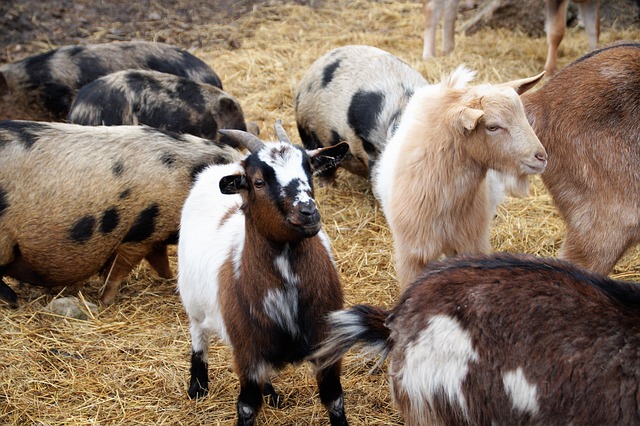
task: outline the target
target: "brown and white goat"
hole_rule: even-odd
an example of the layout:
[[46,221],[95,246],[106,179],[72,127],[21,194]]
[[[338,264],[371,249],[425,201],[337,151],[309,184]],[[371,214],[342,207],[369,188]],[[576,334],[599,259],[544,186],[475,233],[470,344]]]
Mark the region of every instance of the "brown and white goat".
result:
[[[548,52],[545,66],[545,70],[550,76],[556,71],[557,65],[557,50],[564,36],[566,25],[566,13],[569,0],[545,0],[546,11],[545,20],[545,29],[547,36]],[[571,0],[577,5],[580,17],[584,24],[588,37],[591,50],[596,49],[598,43],[600,30],[599,5],[599,0]]]
[[600,273],[607,274],[628,248],[640,242],[640,67],[640,43],[627,43],[608,47],[587,54],[562,70],[537,91],[525,94],[522,98],[528,118],[549,155],[548,166],[542,178],[566,224],[566,236],[560,251],[560,257]]
[[[237,130],[222,130],[252,153],[241,162],[222,167],[210,167],[200,174],[183,208],[178,249],[178,288],[191,324],[192,351],[189,396],[193,398],[204,395],[208,389],[207,357],[210,336],[215,333],[232,347],[236,372],[240,380],[240,393],[237,404],[238,425],[252,425],[262,404],[263,394],[271,397],[274,402],[280,400],[270,382],[271,374],[289,364],[303,361],[326,335],[326,313],[343,307],[343,293],[327,236],[321,229],[320,215],[313,197],[312,172],[334,165],[347,153],[348,145],[343,143],[327,148],[308,151],[290,144],[279,122],[275,127],[280,142],[266,144],[251,134]],[[317,378],[321,402],[327,407],[332,425],[346,425],[340,376],[340,361],[338,360],[318,371]]]
[[448,256],[467,253],[488,253],[490,249],[489,235],[492,216],[492,188],[487,182],[487,172],[491,169],[514,178],[510,190],[517,195],[528,194],[528,175],[542,172],[546,165],[546,152],[527,121],[519,95],[539,81],[544,73],[537,76],[498,85],[485,84],[474,86],[467,86],[474,74],[462,65],[440,83],[419,88],[409,102],[402,116],[398,129],[385,148],[373,173],[373,189],[380,202],[394,239],[397,275],[401,287],[408,285],[419,273],[426,264],[444,254]]
[[490,256],[463,257],[432,263],[402,295],[398,304],[390,311],[375,307],[360,305],[330,314],[331,334],[314,356],[329,363],[342,357],[350,348],[359,343],[369,352],[389,359],[388,370],[391,391],[407,425],[469,425],[640,424],[640,402],[637,391],[640,385],[640,286],[596,275],[563,261],[523,255],[494,254]]

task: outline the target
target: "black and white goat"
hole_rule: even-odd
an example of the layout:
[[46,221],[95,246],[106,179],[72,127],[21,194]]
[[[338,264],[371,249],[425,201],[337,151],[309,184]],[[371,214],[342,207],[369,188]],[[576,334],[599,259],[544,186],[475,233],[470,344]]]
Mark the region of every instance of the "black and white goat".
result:
[[[288,364],[303,361],[326,335],[326,314],[343,307],[342,288],[327,236],[321,229],[320,215],[313,197],[312,173],[336,166],[349,150],[346,143],[312,151],[291,145],[279,122],[276,127],[279,143],[264,143],[254,135],[238,130],[220,130],[226,135],[235,139],[251,153],[242,161],[223,167],[208,167],[198,177],[183,208],[178,249],[178,288],[191,324],[192,351],[189,396],[193,398],[204,395],[208,389],[207,357],[210,337],[213,332],[232,347],[235,367],[241,386],[237,404],[238,425],[252,425],[266,395],[276,402],[280,399],[270,383],[271,374]],[[321,402],[327,407],[332,425],[346,425],[340,376],[340,360],[336,360],[318,371],[317,378]]]
[[407,425],[465,425],[640,424],[640,401],[638,394],[640,383],[640,285],[616,281],[589,272],[564,261],[521,255],[496,254],[491,256],[460,257],[430,264],[423,273],[403,294],[397,306],[390,311],[370,306],[360,305],[330,314],[330,336],[315,355],[328,363],[340,359],[349,348],[360,342],[370,351],[389,358],[388,373],[392,393]]

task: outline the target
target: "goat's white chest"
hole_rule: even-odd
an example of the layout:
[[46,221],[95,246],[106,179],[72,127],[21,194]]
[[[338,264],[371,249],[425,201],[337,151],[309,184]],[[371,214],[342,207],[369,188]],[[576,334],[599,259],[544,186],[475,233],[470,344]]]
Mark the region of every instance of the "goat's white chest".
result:
[[262,301],[262,307],[266,315],[281,328],[287,331],[293,336],[297,336],[299,333],[298,321],[299,299],[298,287],[300,282],[300,278],[292,269],[288,250],[286,250],[274,259],[275,271],[282,277],[282,285],[271,289],[267,290]]

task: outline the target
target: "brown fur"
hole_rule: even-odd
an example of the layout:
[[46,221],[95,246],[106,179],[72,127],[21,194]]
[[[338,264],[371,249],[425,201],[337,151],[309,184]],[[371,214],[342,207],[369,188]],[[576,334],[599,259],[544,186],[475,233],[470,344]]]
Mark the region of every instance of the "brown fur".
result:
[[640,121],[637,116],[640,109],[640,43],[602,49],[587,55],[561,71],[538,91],[524,96],[523,100],[528,117],[549,155],[549,164],[542,178],[566,224],[567,233],[560,251],[560,257],[600,273],[608,273],[627,249],[640,241],[640,216],[637,211],[640,204]]
[[329,317],[330,335],[315,354],[330,362],[341,357],[354,345],[361,343],[366,351],[389,359],[388,369],[391,391],[407,425],[481,425],[640,424],[639,404],[637,394],[640,378],[638,346],[640,342],[640,288],[638,284],[612,280],[559,260],[501,253],[488,256],[460,257],[430,264],[410,287],[405,290],[396,306],[390,312],[364,304],[333,313]]

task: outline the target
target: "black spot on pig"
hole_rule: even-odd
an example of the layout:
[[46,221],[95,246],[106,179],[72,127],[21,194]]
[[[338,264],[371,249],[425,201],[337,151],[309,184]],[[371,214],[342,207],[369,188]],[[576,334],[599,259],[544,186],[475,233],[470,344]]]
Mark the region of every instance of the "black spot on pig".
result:
[[205,100],[198,84],[192,81],[188,80],[181,80],[176,86],[175,90],[177,97],[187,105],[191,107],[199,113],[203,113],[205,110]]
[[298,130],[304,147],[310,150],[319,148],[323,147],[320,141],[315,132],[311,131],[307,131],[307,129],[299,124],[298,125]]
[[349,126],[353,129],[357,136],[363,140],[369,140],[371,136],[371,132],[375,127],[378,121],[378,118],[383,108],[385,98],[384,93],[372,91],[366,91],[360,90],[353,95],[348,111],[348,120]]
[[40,135],[48,128],[46,124],[37,122],[21,121],[0,121],[0,130],[6,130],[15,134],[15,139],[19,140],[23,144],[25,148],[30,149],[37,141]]
[[[192,167],[190,175],[191,183],[195,182],[196,179],[198,174],[204,170],[209,164],[207,163],[202,163]],[[219,161],[215,161],[215,164],[221,164],[217,162]]]
[[95,217],[91,216],[85,216],[80,219],[74,223],[69,232],[69,237],[74,241],[79,243],[83,243],[89,240],[92,236],[94,232],[96,221]]
[[140,213],[131,227],[123,239],[122,243],[131,242],[140,242],[149,238],[155,230],[156,220],[160,210],[158,205],[154,203]]
[[51,51],[30,57],[25,60],[25,70],[31,83],[27,85],[26,89],[36,92],[39,92],[42,102],[49,111],[51,111],[55,119],[63,119],[69,109],[74,96],[73,91],[67,86],[57,82],[51,73],[51,58],[58,50]]
[[0,217],[1,217],[9,206],[8,199],[8,195],[6,191],[1,186],[0,188]]
[[341,136],[337,131],[332,129],[331,132],[331,145],[336,145],[342,141],[344,140]]
[[172,232],[163,242],[163,244],[176,245],[178,244],[178,240],[179,234],[178,232]]
[[[81,111],[93,111],[97,105],[107,105],[110,107],[100,109],[100,125],[105,125],[109,126],[122,124],[122,118],[125,112],[124,108],[127,104],[127,100],[124,92],[119,90],[108,90],[104,85],[102,81],[93,81],[80,89],[75,100],[76,105],[75,109]],[[92,114],[86,113],[84,114],[80,113],[75,116],[73,121],[77,124],[88,125],[93,124],[92,119]]]
[[118,225],[120,221],[120,217],[118,211],[116,207],[111,207],[104,212],[100,224],[100,230],[103,234],[107,234],[113,231]]
[[164,152],[161,157],[161,161],[163,165],[170,168],[174,166],[175,164],[176,158],[174,154],[168,152]]
[[[176,66],[180,68],[183,67],[186,69],[190,68],[195,70],[200,69],[209,69],[208,65],[198,58],[183,50],[179,50],[180,54],[182,58],[181,59]],[[203,82],[210,84],[219,88],[223,89],[222,83],[218,76],[214,74],[203,79]],[[185,77],[189,77],[187,74]]]
[[321,87],[324,88],[331,82],[334,76],[334,74],[336,70],[340,65],[341,60],[338,60],[334,62],[325,67],[323,71]]
[[123,199],[122,200],[129,198],[131,194],[131,189],[124,189],[119,195],[119,199]]
[[[79,78],[77,87],[81,87],[109,73],[110,71],[108,67],[106,67],[98,57],[85,55],[79,57],[77,63],[79,70]],[[68,111],[69,108],[65,109]]]
[[115,177],[119,177],[122,176],[123,173],[125,168],[123,163],[121,161],[117,161],[112,167],[112,173]]

